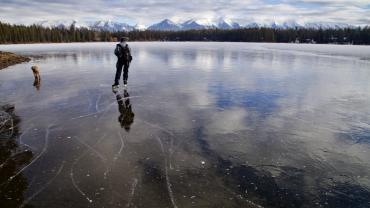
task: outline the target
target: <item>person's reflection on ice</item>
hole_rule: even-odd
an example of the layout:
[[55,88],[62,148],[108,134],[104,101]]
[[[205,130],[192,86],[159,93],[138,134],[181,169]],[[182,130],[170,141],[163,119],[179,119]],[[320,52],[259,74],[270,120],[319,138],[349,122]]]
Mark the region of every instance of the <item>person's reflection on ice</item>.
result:
[[120,114],[118,118],[118,120],[122,128],[124,128],[127,132],[129,131],[131,126],[134,121],[134,117],[135,115],[132,110],[132,108],[129,97],[129,94],[125,88],[122,99],[122,95],[118,93],[116,93],[115,92],[118,105],[119,112]]

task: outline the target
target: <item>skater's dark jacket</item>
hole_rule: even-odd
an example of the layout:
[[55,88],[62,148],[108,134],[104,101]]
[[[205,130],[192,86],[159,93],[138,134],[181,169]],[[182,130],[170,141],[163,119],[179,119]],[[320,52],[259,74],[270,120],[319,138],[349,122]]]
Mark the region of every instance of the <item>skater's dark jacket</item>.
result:
[[131,49],[127,43],[125,42],[119,42],[121,43],[117,44],[117,47],[120,47],[121,51],[124,51],[123,55],[120,57],[118,57],[119,61],[123,62],[124,63],[131,62],[132,60]]

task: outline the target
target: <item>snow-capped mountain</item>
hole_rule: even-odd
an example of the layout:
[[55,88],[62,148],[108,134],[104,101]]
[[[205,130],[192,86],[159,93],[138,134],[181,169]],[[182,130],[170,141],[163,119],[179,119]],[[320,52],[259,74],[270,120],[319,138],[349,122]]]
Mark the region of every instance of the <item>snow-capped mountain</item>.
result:
[[273,22],[252,22],[248,23],[243,27],[246,28],[264,28],[281,29],[292,29],[305,27],[300,24],[294,21],[288,21],[280,23],[275,21],[271,21]]
[[147,29],[145,28],[147,27],[140,25],[138,25],[132,26],[128,24],[124,23],[116,22],[109,20],[90,21],[84,22],[80,22],[76,20],[65,21],[61,21],[59,20],[55,21],[45,20],[47,21],[42,21],[35,23],[37,25],[48,28],[60,28],[69,29],[72,25],[76,28],[85,28],[93,30],[114,32],[121,31],[143,30]]
[[246,28],[259,28],[264,27],[264,24],[259,23],[255,22],[252,22],[247,24],[243,27]]
[[114,22],[109,20],[107,21],[97,21],[90,24],[89,23],[89,28],[94,30],[105,31],[115,32],[120,31],[131,31],[135,29],[134,26],[129,25],[125,23]]
[[222,29],[237,29],[241,28],[241,25],[240,24],[233,21],[229,19],[220,19],[215,23],[217,24],[213,24],[217,27],[215,28]]
[[239,24],[228,19],[218,19],[214,21],[207,19],[191,19],[186,21],[182,23],[176,23],[170,20],[167,19],[160,22],[149,27],[148,30],[158,30],[169,31],[190,30],[212,29],[218,28],[219,29],[234,29],[242,27]]
[[178,31],[182,29],[182,26],[168,19],[166,19],[158,23],[152,25],[148,27],[148,30],[152,30],[165,31]]
[[48,20],[44,20],[46,21],[40,21],[35,23],[35,25],[41,26],[47,28],[55,28],[68,29],[72,26],[74,26],[76,28],[80,28],[84,27],[86,28],[89,26],[85,23],[79,22],[76,20],[69,20],[65,21],[59,20],[54,21]]
[[356,26],[348,25],[350,24],[323,22],[315,22],[317,23],[311,22],[300,22],[292,20],[289,21],[279,22],[274,21],[270,22],[266,22],[262,23],[254,22],[247,23],[244,27],[245,28],[260,28],[265,27],[263,28],[283,29],[297,29],[301,28],[314,29],[335,29],[352,28]]
[[193,19],[186,21],[180,25],[183,27],[180,29],[185,30],[194,30],[209,29],[213,28],[214,25],[210,21],[206,20],[198,20]]
[[281,27],[284,29],[288,29],[303,28],[305,27],[305,24],[304,23],[300,23],[296,21],[292,20],[290,20],[283,22],[281,25]]
[[310,28],[311,29],[332,29],[353,28],[356,27],[348,24],[339,23],[317,22],[307,22],[292,20],[281,22],[274,21],[266,22],[250,22],[242,25],[229,19],[223,18],[213,20],[209,19],[194,19],[188,20],[182,23],[177,23],[168,19],[166,19],[160,22],[147,27],[143,25],[135,24],[137,25],[131,25],[126,23],[116,22],[108,20],[93,21],[87,22],[80,22],[76,20],[62,21],[41,21],[34,24],[49,28],[63,28],[68,29],[72,26],[75,28],[87,28],[92,30],[116,32],[119,31],[147,30],[168,31],[198,30],[205,29],[222,29],[226,30],[244,28],[262,28],[285,29]]
[[137,23],[134,27],[135,30],[144,31],[148,28],[144,25],[138,24]]
[[354,28],[355,26],[347,24],[341,23],[332,23],[319,22],[315,23],[307,23],[303,26],[306,28],[317,29],[337,29],[350,28]]

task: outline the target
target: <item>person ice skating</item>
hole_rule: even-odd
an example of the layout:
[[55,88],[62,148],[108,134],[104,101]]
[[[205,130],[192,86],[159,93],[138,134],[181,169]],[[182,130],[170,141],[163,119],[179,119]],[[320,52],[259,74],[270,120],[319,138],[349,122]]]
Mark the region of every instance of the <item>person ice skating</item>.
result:
[[123,37],[120,39],[120,43],[117,44],[114,52],[117,57],[116,69],[116,73],[114,83],[112,86],[113,90],[114,89],[118,88],[119,84],[119,80],[121,76],[122,70],[122,66],[123,68],[123,80],[124,86],[127,86],[128,75],[128,71],[131,60],[132,62],[131,50],[127,43],[128,39],[127,37]]

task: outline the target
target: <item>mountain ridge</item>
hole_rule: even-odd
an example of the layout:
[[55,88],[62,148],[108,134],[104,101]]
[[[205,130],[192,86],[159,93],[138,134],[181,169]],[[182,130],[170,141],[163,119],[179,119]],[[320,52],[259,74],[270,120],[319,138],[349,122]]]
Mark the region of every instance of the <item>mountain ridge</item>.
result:
[[169,19],[165,19],[148,27],[141,24],[131,25],[127,23],[108,20],[89,21],[81,22],[76,20],[58,21],[41,21],[34,23],[37,25],[50,28],[69,28],[72,26],[76,28],[85,28],[93,30],[102,31],[118,32],[121,31],[145,30],[162,31],[183,31],[190,30],[213,29],[221,29],[225,30],[245,28],[260,28],[285,29],[298,29],[302,28],[311,29],[332,29],[355,28],[356,26],[348,24],[342,23],[320,22],[299,22],[294,20],[290,20],[282,22],[271,21],[269,22],[260,22],[254,21],[244,24],[240,24],[230,19],[223,18],[219,18],[215,20],[201,19],[192,19],[181,22],[176,22]]

